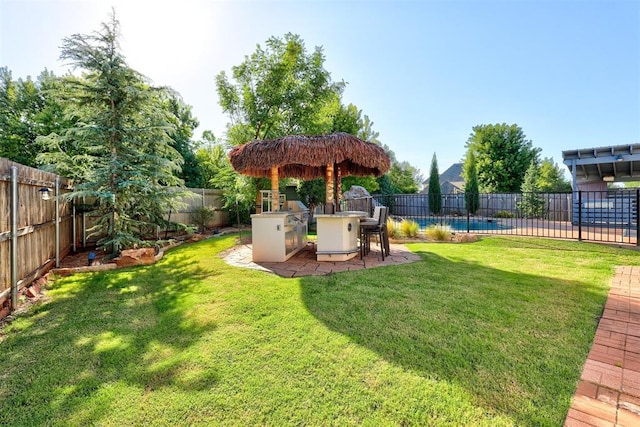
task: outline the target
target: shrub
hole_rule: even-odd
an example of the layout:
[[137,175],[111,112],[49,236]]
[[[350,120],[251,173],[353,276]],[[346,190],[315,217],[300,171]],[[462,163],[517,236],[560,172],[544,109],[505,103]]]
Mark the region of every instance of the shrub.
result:
[[515,216],[512,212],[506,211],[499,211],[494,214],[495,219],[496,218],[514,218]]
[[400,227],[403,235],[406,237],[417,237],[417,236],[419,229],[419,224],[416,222],[412,220],[408,220],[404,219],[400,224]]
[[190,218],[193,224],[195,224],[200,232],[202,232],[206,229],[208,224],[214,220],[215,216],[215,211],[213,208],[206,206],[202,206],[194,209],[190,214]]
[[430,225],[426,230],[426,234],[429,239],[436,241],[447,241],[451,240],[451,232],[448,228],[440,227],[442,226]]

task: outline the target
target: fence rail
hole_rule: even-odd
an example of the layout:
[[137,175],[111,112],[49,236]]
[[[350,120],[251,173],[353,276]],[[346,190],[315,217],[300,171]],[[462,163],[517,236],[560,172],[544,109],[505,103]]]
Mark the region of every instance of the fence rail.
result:
[[480,205],[478,210],[472,213],[466,210],[465,194],[445,194],[441,196],[440,210],[436,213],[430,210],[428,194],[400,195],[373,195],[374,204],[380,204],[390,207],[390,216],[400,221],[404,219],[416,221],[423,230],[429,226],[447,227],[453,232],[463,232],[493,234],[505,234],[622,243],[639,245],[638,234],[640,227],[638,213],[640,190],[580,191],[570,193],[497,193],[476,195]]

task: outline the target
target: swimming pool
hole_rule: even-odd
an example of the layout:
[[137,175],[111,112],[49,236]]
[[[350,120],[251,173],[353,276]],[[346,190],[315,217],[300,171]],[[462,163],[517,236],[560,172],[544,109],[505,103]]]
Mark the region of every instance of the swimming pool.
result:
[[[456,231],[467,231],[467,218],[446,218],[442,219],[428,218],[408,218],[418,223],[421,229],[425,229],[432,225],[436,225],[447,226]],[[491,219],[469,218],[469,231],[478,231],[501,230],[509,229],[512,227],[501,224],[495,219]]]

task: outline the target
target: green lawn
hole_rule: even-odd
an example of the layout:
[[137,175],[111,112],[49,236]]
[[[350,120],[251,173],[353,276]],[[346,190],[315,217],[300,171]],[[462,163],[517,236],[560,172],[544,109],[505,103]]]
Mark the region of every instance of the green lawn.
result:
[[419,263],[299,279],[284,279],[270,274],[227,266],[217,254],[235,244],[233,235],[176,248],[155,266],[73,276],[56,281],[48,293],[50,302],[37,306],[4,329],[0,344],[0,425],[23,426],[50,425],[383,425],[562,425],[604,304],[615,265],[639,265],[640,253],[593,244],[526,238],[490,237],[468,244],[412,244],[408,246],[424,258]]

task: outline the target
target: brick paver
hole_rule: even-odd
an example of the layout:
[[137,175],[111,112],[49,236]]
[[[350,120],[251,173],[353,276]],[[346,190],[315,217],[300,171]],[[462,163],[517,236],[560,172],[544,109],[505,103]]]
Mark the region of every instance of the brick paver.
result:
[[584,366],[580,380],[565,422],[565,426],[640,426],[640,267],[618,267],[614,276],[606,305],[595,336],[593,345]]

